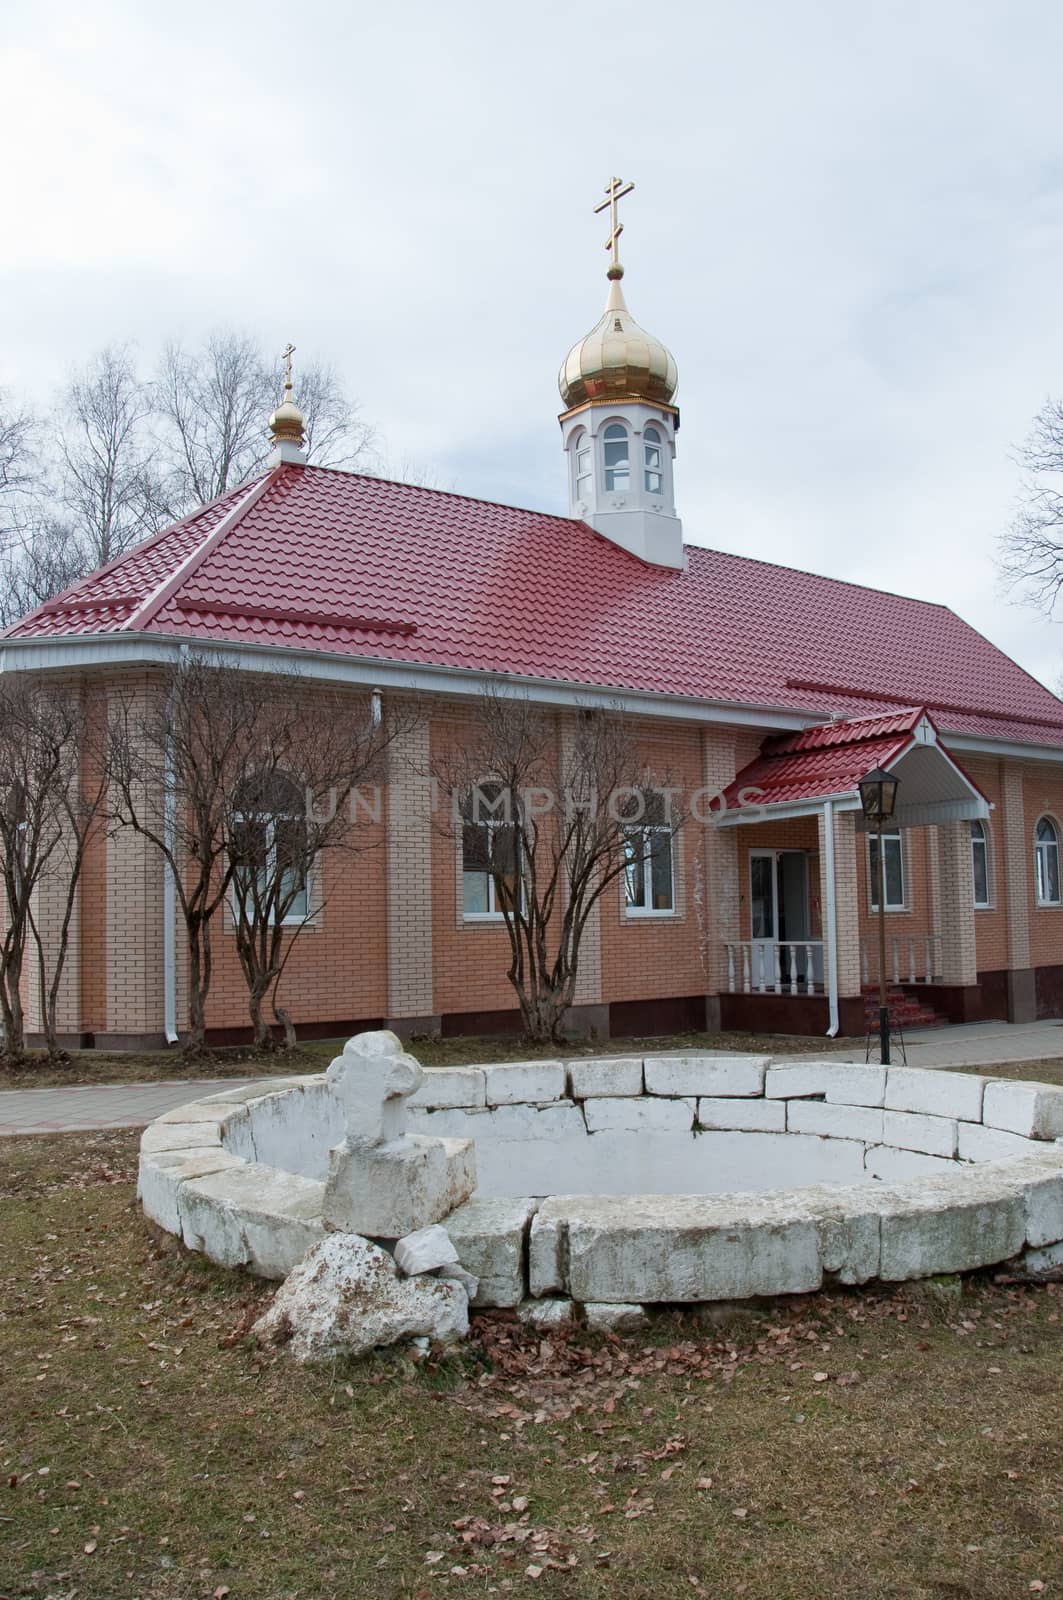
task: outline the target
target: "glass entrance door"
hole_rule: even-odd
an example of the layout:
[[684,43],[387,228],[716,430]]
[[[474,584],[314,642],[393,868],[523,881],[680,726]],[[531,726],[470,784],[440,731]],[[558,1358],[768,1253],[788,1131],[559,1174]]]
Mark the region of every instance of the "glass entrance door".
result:
[[775,964],[778,933],[778,882],[776,866],[778,853],[773,850],[755,850],[750,852],[750,887],[752,984],[755,989],[774,987],[776,979]]

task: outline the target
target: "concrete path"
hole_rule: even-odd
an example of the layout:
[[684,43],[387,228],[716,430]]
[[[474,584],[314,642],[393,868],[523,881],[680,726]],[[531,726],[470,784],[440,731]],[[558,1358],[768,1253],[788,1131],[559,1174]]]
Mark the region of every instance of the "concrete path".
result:
[[[173,1107],[252,1081],[267,1085],[270,1080],[229,1078],[221,1080],[191,1080],[0,1091],[0,1137],[94,1129],[139,1128]],[[1050,1021],[1013,1026],[999,1022],[916,1030],[905,1034],[907,1063],[924,1067],[967,1066],[983,1071],[1001,1063],[1049,1059],[1063,1061],[1063,1022]],[[863,1062],[866,1054],[863,1042],[830,1054],[830,1060]],[[633,1041],[628,1054],[638,1047]]]
[[[1063,1022],[1051,1020],[1015,1026],[1004,1022],[990,1022],[905,1031],[903,1042],[908,1064],[923,1067],[969,1067],[981,1069],[1007,1063],[1052,1059],[1063,1063]],[[865,1060],[865,1045],[861,1043],[852,1049],[831,1053],[831,1059],[861,1062]],[[900,1059],[900,1052],[894,1047],[895,1058]],[[877,1041],[874,1053],[877,1060]]]
[[[62,1086],[0,1092],[0,1137],[94,1129],[141,1128],[167,1110],[224,1090],[239,1087],[252,1080],[229,1078],[221,1080],[190,1080],[109,1085]],[[271,1079],[254,1079],[266,1086]]]

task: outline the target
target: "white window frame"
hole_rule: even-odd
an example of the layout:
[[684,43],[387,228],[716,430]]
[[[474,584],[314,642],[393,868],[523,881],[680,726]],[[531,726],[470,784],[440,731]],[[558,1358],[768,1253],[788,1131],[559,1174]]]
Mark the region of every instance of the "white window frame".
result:
[[[663,825],[636,825],[630,831],[625,846],[626,855],[630,850],[633,836],[640,836],[642,841],[641,857],[632,852],[628,855],[622,875],[622,887],[625,916],[635,919],[656,918],[674,918],[677,913],[676,899],[675,844],[675,830]],[[634,903],[631,898],[629,872],[637,860],[641,860],[642,870],[643,896],[652,895],[652,871],[656,851],[652,835],[664,834],[668,840],[669,884],[670,905],[666,908]]]
[[[664,463],[665,441],[661,429],[655,424],[649,424],[643,434],[643,483],[645,492],[652,496],[661,496],[665,493]],[[651,465],[650,458],[651,452],[656,456],[656,466]],[[654,475],[657,480],[656,488],[652,487],[650,480]]]
[[[901,889],[901,901],[890,902],[888,888],[888,872],[884,871],[884,886],[886,890],[885,913],[905,912],[909,909],[907,897],[907,878],[903,832],[899,829],[883,830],[882,838],[885,865],[888,845],[895,840],[898,847]],[[868,852],[869,910],[877,915],[879,909],[877,897],[878,887],[878,875],[873,849],[878,840],[878,833],[868,833]]]
[[[632,441],[630,429],[622,422],[615,419],[606,425],[602,432],[603,485],[606,493],[628,494],[632,492],[633,475],[632,466]],[[614,429],[623,434],[626,452],[626,468],[625,472],[626,484],[618,486],[613,482],[613,474],[617,469],[608,465],[606,452],[609,446],[619,443],[619,437],[609,437]]]
[[[576,500],[589,500],[593,493],[593,439],[585,430],[581,430],[573,442],[573,466],[574,496]],[[586,463],[581,470],[581,462]]]
[[[1063,882],[1060,877],[1060,860],[1059,827],[1052,816],[1045,814],[1038,818],[1035,828],[1035,885],[1037,905],[1041,907],[1058,907],[1063,904]],[[1047,898],[1042,895],[1042,884],[1051,884],[1051,873],[1048,866],[1051,851],[1055,856],[1055,876],[1058,892],[1056,898]],[[1052,838],[1042,840],[1039,836],[1043,824],[1051,828]]]
[[[276,823],[297,820],[297,815],[277,812],[239,812],[234,814],[234,821],[238,823],[264,824],[266,833],[266,871],[272,873],[276,867]],[[304,877],[303,892],[305,899],[305,909],[301,914],[295,912],[294,907],[281,919],[281,927],[300,926],[311,921],[316,914],[314,895],[315,864],[311,863]],[[234,881],[231,887],[231,913],[235,922],[240,916],[238,886]]]
[[[972,896],[975,909],[989,909],[993,904],[990,862],[990,851],[988,830],[984,821],[976,820],[971,822],[970,829],[972,860]],[[977,874],[975,866],[978,849],[982,850],[984,862],[985,899],[978,899]]]
[[[489,868],[466,868],[464,862],[464,827],[477,826],[488,830],[489,841],[495,831],[514,826],[503,817],[489,816],[467,820],[462,812],[462,840],[459,852],[460,912],[462,922],[486,924],[505,922],[505,912],[498,903],[496,876]],[[484,911],[468,911],[465,905],[465,871],[487,878],[487,897],[489,910]],[[524,882],[519,863],[515,862],[516,878],[522,906],[524,902]],[[491,787],[497,780],[482,780],[475,787],[482,791]],[[489,842],[488,855],[493,859],[493,849]],[[515,838],[515,850],[519,850],[519,840]]]

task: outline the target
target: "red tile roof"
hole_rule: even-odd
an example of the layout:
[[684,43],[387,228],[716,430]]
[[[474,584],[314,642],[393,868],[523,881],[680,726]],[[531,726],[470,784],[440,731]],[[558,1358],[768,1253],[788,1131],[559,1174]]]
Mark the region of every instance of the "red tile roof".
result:
[[691,545],[685,571],[646,565],[581,522],[330,469],[285,465],[227,494],[7,630],[8,639],[126,631],[259,644],[726,702],[860,716],[872,710],[927,705],[949,731],[1063,747],[1063,703],[946,607]]
[[876,767],[887,767],[911,745],[915,728],[926,715],[923,708],[913,708],[902,713],[878,717],[864,717],[830,723],[766,742],[761,755],[743,769],[724,793],[723,810],[737,809],[755,800],[757,806],[823,799],[852,792],[862,778]]

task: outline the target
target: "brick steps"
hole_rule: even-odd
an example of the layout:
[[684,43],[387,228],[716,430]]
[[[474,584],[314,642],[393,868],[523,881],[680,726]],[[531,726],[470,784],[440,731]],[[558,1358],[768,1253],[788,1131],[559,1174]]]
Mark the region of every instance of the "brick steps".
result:
[[[891,987],[886,995],[891,1027],[906,1029],[921,1027],[938,1027],[947,1025],[947,1019],[935,1012],[931,1006],[895,987]],[[872,1032],[877,1028],[879,1020],[879,996],[877,988],[865,986],[862,992],[864,1002],[865,1022],[868,1031]]]

